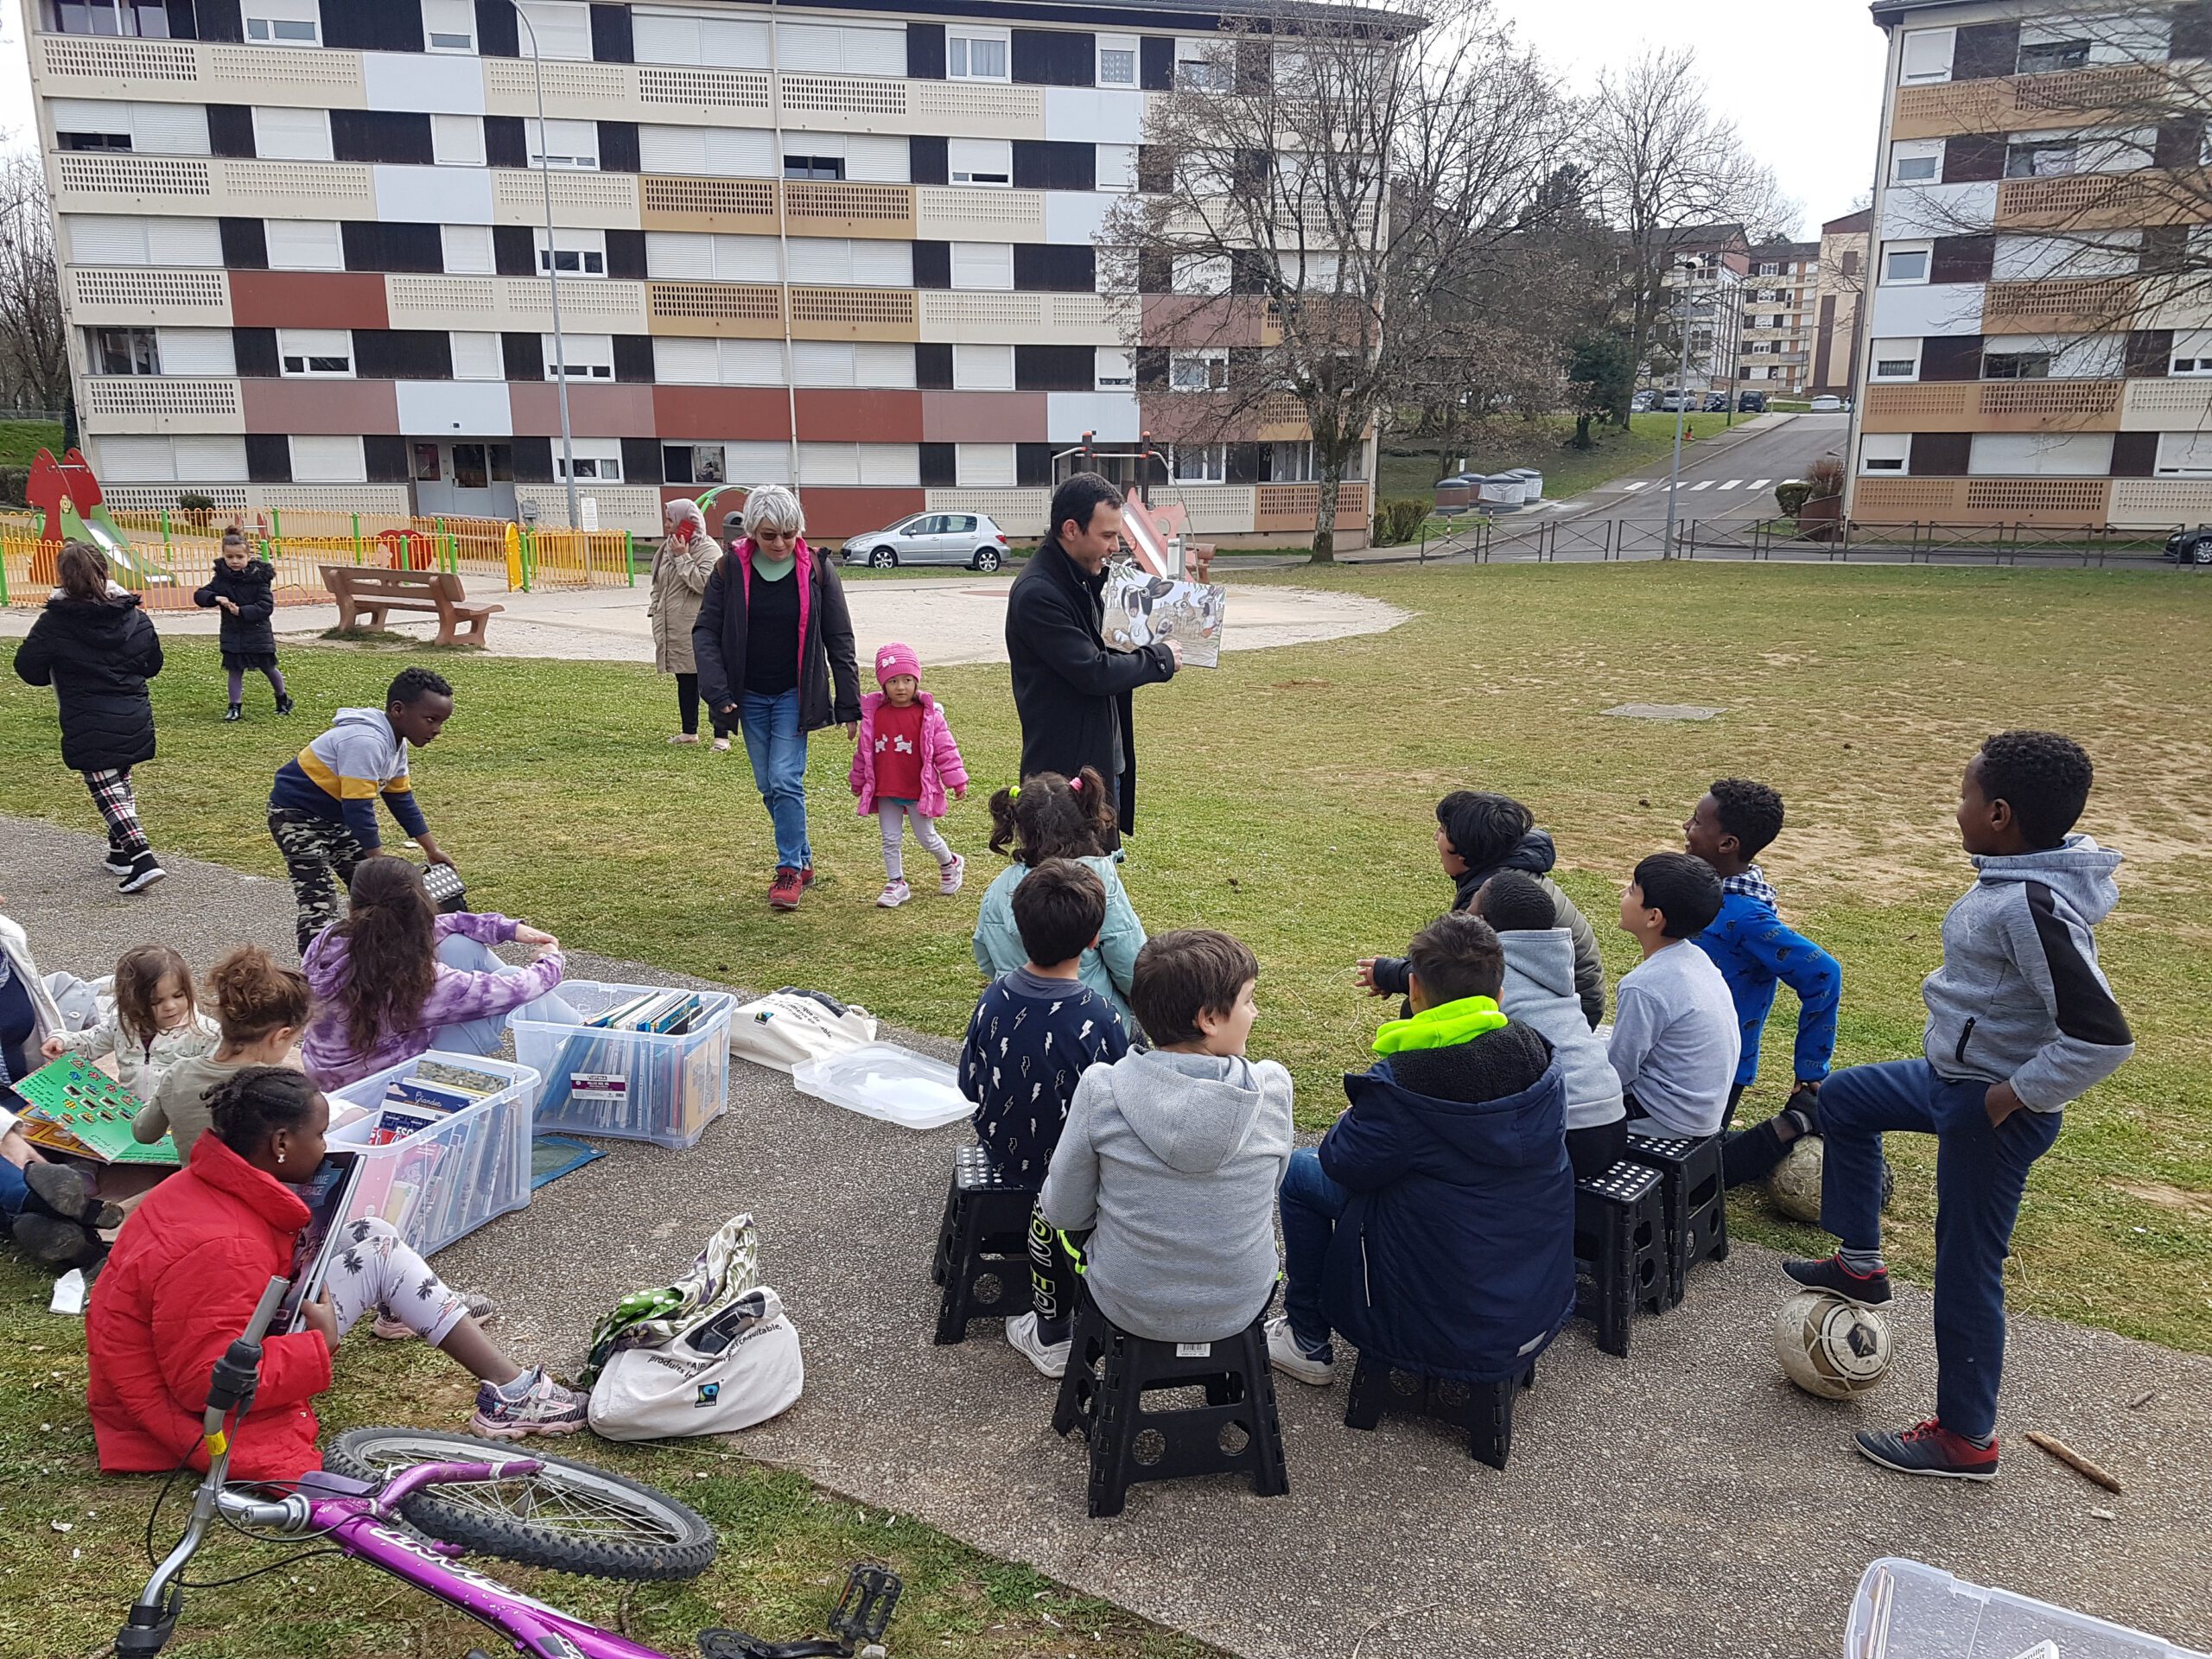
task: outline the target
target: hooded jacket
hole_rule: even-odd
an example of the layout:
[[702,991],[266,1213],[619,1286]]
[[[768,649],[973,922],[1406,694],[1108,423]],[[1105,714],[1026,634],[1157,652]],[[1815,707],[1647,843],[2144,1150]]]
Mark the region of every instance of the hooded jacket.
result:
[[1951,908],[1942,923],[1943,962],[1924,982],[1926,1059],[1947,1081],[2010,1082],[2024,1106],[2053,1113],[2119,1069],[2134,1052],[2132,1034],[2098,963],[2093,929],[2118,903],[2114,872],[2122,856],[2076,833],[2055,848],[2011,856],[1975,856],[1979,880]]
[[1793,1058],[1793,1077],[1799,1083],[1820,1083],[1827,1077],[1834,1046],[1840,993],[1840,969],[1831,955],[1781,920],[1772,902],[1754,893],[1726,890],[1719,915],[1694,941],[1713,961],[1728,986],[1740,1023],[1740,1058],[1734,1082],[1746,1088],[1756,1079],[1764,1027],[1773,1004],[1777,982],[1788,982],[1799,1001],[1799,1014]]
[[[820,559],[801,537],[795,543],[795,567],[791,578],[799,584],[798,684],[801,733],[860,719],[861,707],[855,640],[847,603],[835,566]],[[702,696],[711,711],[741,700],[746,677],[748,607],[753,575],[753,543],[742,537],[733,542],[709,576],[693,624],[691,638]]]
[[57,698],[64,765],[79,772],[126,769],[154,759],[156,750],[154,715],[146,682],[162,671],[162,652],[156,629],[140,607],[139,596],[112,588],[105,599],[96,601],[73,600],[55,593],[16,649],[14,664],[18,677],[31,686],[53,686]]
[[[1110,857],[1095,856],[1078,860],[1098,877],[1106,893],[1107,905],[1096,945],[1081,952],[1078,974],[1081,982],[1111,1005],[1133,1038],[1141,1030],[1127,999],[1137,955],[1147,942],[1147,934],[1121,880],[1118,868]],[[997,874],[983,894],[972,942],[974,958],[985,975],[995,977],[1020,968],[1028,960],[1013,912],[1013,896],[1030,868],[1016,861]]]
[[[200,1427],[213,1364],[244,1330],[270,1278],[292,1273],[297,1235],[309,1216],[295,1190],[249,1164],[214,1134],[200,1136],[186,1170],[157,1185],[130,1216],[92,1288],[86,1325],[89,1363],[88,1399],[100,1466],[106,1472],[167,1472],[188,1459],[195,1470],[207,1466]],[[264,1338],[258,1389],[232,1437],[232,1474],[245,1480],[289,1480],[321,1465],[312,1399],[332,1382],[332,1353],[319,1332],[303,1331]]]
[[233,570],[219,558],[215,562],[210,582],[194,591],[194,604],[202,608],[216,608],[219,599],[229,599],[238,607],[237,613],[221,612],[219,639],[221,650],[229,654],[275,656],[276,645],[272,624],[274,568],[267,562],[251,558],[242,570]]
[[[1573,950],[1575,989],[1588,1027],[1594,1030],[1605,1019],[1605,974],[1595,933],[1583,914],[1548,874],[1555,863],[1555,847],[1548,832],[1533,829],[1504,856],[1480,868],[1470,867],[1455,877],[1454,911],[1467,911],[1479,888],[1493,874],[1515,869],[1535,876],[1554,903],[1556,925],[1569,931]],[[1403,957],[1376,959],[1373,976],[1377,992],[1403,996],[1409,993],[1408,965]]]
[[1565,1072],[1541,1035],[1527,1026],[1511,1024],[1450,1047],[1400,1052],[1344,1080],[1351,1107],[1319,1144],[1322,1170],[1351,1194],[1332,1235],[1324,1270],[1323,1304],[1331,1325],[1367,1357],[1428,1376],[1480,1383],[1519,1375],[1572,1317],[1574,1299],[1573,1177],[1565,1147]]
[[[917,700],[924,709],[920,760],[923,793],[918,804],[923,817],[941,819],[947,811],[949,790],[968,786],[969,775],[942,706],[929,692],[918,692]],[[849,781],[858,798],[858,814],[866,818],[876,811],[874,743],[876,715],[887,699],[880,691],[862,697],[859,731]]]
[[1132,694],[1136,687],[1167,681],[1175,672],[1174,658],[1164,642],[1127,653],[1108,650],[1103,640],[1103,575],[1088,576],[1063,550],[1055,533],[1049,534],[1011,586],[1004,628],[1014,694],[1023,736],[1019,774],[1024,779],[1047,771],[1073,779],[1087,765],[1118,787],[1119,823],[1123,834],[1134,831],[1136,773]]
[[341,823],[365,851],[376,851],[381,844],[374,804],[381,795],[392,816],[409,836],[421,836],[429,826],[412,793],[409,771],[410,745],[397,734],[384,709],[352,708],[337,710],[331,726],[276,772],[269,801],[270,810],[301,810],[328,821]]
[[1550,1044],[1565,1084],[1565,1128],[1570,1131],[1605,1125],[1625,1117],[1622,1085],[1609,1060],[1605,1044],[1589,1026],[1576,989],[1574,951],[1571,932],[1564,926],[1541,931],[1508,931],[1497,934],[1504,955],[1505,974],[1498,1006],[1513,1022],[1530,1027]]
[[1063,1230],[1095,1230],[1086,1245],[1084,1282],[1100,1311],[1123,1332],[1156,1341],[1211,1342],[1245,1329],[1266,1306],[1278,1272],[1274,1223],[1276,1196],[1292,1148],[1292,1084],[1287,1070],[1274,1061],[1141,1050],[1083,1072],[1038,1202],[1046,1222]]

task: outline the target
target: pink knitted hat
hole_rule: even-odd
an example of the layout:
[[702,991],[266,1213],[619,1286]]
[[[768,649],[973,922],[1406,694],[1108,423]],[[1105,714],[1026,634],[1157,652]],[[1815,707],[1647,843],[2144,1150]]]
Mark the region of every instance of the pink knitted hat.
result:
[[903,643],[893,642],[880,647],[875,653],[874,667],[879,686],[887,683],[889,679],[903,675],[912,676],[918,682],[921,677],[921,667],[918,654],[911,646]]

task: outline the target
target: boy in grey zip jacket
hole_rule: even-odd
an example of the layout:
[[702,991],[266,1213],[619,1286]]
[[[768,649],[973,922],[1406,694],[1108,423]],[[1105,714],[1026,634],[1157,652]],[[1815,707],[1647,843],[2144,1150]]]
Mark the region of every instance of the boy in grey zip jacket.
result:
[[1274,1202],[1293,1146],[1291,1077],[1278,1062],[1247,1060],[1243,1053],[1254,1016],[1257,961],[1238,940],[1212,931],[1185,929],[1148,940],[1135,962],[1129,1001],[1154,1046],[1083,1071],[1038,1202],[1047,1223],[1068,1233],[1089,1228],[1084,1282],[1102,1313],[1125,1332],[1160,1341],[1213,1342],[1243,1331],[1265,1309],[1277,1277]]
[[2063,1106],[2116,1071],[2133,1054],[2133,1039],[2098,963],[2093,928],[2118,902],[2113,874],[2121,857],[2071,830],[2085,805],[2094,771],[2080,746],[2056,734],[2018,730],[1993,735],[1965,769],[1956,821],[1980,879],[1944,918],[1942,963],[1922,987],[1928,1010],[1922,1059],[1851,1068],[1831,1077],[1817,1099],[1825,1148],[1822,1224],[1843,1245],[1834,1258],[1784,1264],[1793,1279],[1869,1306],[1888,1301],[1891,1292],[1879,1248],[1880,1134],[1894,1128],[1936,1134],[1940,1140],[1934,1323],[1940,1364],[1936,1417],[1903,1432],[1859,1433],[1859,1450],[1873,1461],[1904,1472],[1987,1481],[1999,1469],[1994,1417],[2005,1347],[2002,1267],[2030,1166],[2058,1137]]

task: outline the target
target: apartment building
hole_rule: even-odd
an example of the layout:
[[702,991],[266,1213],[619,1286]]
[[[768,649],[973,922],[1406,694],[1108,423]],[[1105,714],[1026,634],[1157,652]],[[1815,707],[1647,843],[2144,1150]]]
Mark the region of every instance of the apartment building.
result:
[[1667,237],[1669,266],[1663,277],[1664,302],[1654,327],[1652,360],[1645,365],[1638,384],[1658,390],[1680,385],[1692,391],[1734,393],[1745,318],[1743,290],[1751,269],[1751,250],[1742,225],[1719,224],[1681,228]]
[[1743,314],[1738,358],[1738,378],[1743,390],[1794,396],[1802,393],[1808,385],[1815,324],[1821,244],[1780,241],[1752,246],[1747,253],[1748,274],[1742,286]]
[[1821,227],[1811,375],[1806,389],[1812,394],[1856,397],[1853,372],[1861,354],[1863,312],[1862,301],[1867,283],[1872,213],[1870,207],[1824,223]]
[[[1128,266],[1177,284],[1164,262],[1106,259],[1097,245],[1112,205],[1139,188],[1147,102],[1175,87],[1220,87],[1220,21],[1246,0],[1160,11],[1124,0],[976,0],[967,5],[640,4],[512,0],[24,0],[37,123],[52,191],[84,444],[111,502],[160,508],[194,491],[224,510],[567,516],[557,384],[565,361],[575,481],[602,526],[657,529],[661,501],[715,483],[796,482],[817,536],[836,539],[921,512],[989,513],[1014,535],[1042,531],[1047,493],[1086,438],[1109,455],[1171,430],[1184,377],[1151,324],[1170,295],[1109,291]],[[1274,399],[1240,426],[1164,448],[1149,473],[1203,535],[1284,540],[1311,533],[1319,501],[1302,410]],[[1340,496],[1339,534],[1359,544],[1370,512],[1362,481]],[[1249,40],[1235,57],[1239,77],[1257,73]]]
[[1872,211],[1873,258],[1847,509],[1859,522],[2161,526],[2212,518],[2212,292],[2208,291],[2206,94],[2212,10],[2205,2],[2112,8],[1880,0],[1873,14],[1890,35],[1881,165]]

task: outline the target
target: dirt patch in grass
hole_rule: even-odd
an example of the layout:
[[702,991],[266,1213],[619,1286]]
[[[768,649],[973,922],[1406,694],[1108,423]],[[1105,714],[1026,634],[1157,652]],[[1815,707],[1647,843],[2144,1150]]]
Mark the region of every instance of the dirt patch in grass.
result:
[[2212,1193],[2190,1192],[2162,1183],[2153,1182],[2122,1181],[2113,1184],[2117,1190],[2154,1207],[2197,1217],[2212,1218]]

